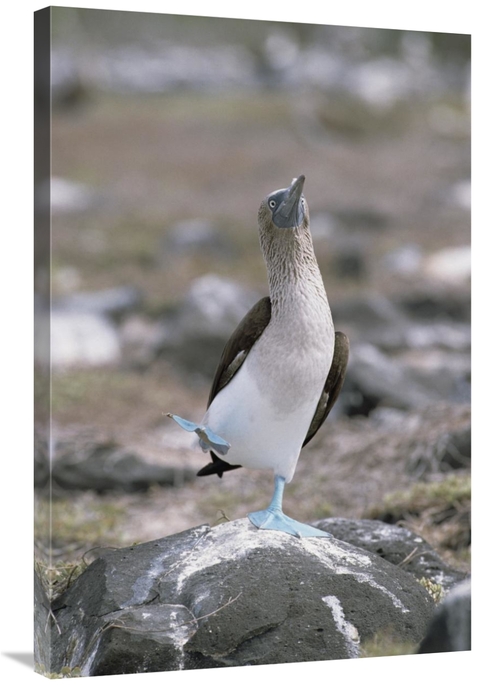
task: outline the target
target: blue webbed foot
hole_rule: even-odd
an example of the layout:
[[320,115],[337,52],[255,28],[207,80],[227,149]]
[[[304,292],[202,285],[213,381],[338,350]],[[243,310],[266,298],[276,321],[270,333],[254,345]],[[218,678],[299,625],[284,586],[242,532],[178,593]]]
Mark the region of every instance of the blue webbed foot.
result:
[[330,533],[306,524],[301,523],[287,516],[281,511],[277,510],[268,509],[248,514],[249,520],[258,528],[264,530],[275,530],[285,532],[297,537],[332,537]]
[[275,478],[275,487],[271,503],[267,509],[248,514],[248,518],[257,528],[265,530],[275,530],[287,533],[297,537],[333,537],[330,533],[306,524],[301,523],[285,515],[282,510],[282,501],[285,484],[285,478],[277,475]]
[[206,426],[203,426],[187,420],[168,412],[166,415],[174,420],[180,427],[189,432],[194,432],[199,436],[201,448],[205,451],[213,450],[222,455],[226,455],[231,445],[226,440],[219,436]]

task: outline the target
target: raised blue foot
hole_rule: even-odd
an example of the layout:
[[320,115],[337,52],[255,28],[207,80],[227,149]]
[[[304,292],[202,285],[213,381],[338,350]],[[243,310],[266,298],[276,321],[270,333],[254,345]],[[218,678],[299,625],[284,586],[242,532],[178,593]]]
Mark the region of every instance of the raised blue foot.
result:
[[167,413],[166,416],[173,419],[180,427],[189,432],[194,432],[199,436],[201,448],[205,451],[213,450],[222,455],[226,455],[231,445],[226,440],[219,436],[206,426],[201,425],[184,419],[171,413]]
[[282,510],[282,500],[285,482],[284,478],[277,476],[275,478],[275,488],[272,500],[270,505],[267,509],[248,514],[249,520],[258,528],[264,530],[275,530],[287,533],[297,537],[332,537],[330,533],[306,524],[301,523],[285,515]]

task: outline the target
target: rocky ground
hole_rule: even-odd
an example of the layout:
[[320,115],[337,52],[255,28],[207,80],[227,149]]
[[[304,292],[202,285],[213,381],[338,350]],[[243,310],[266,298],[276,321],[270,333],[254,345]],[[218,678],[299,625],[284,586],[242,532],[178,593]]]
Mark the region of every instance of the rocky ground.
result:
[[[256,213],[262,197],[304,172],[315,246],[337,327],[351,337],[351,355],[345,387],[333,414],[302,454],[294,480],[285,492],[285,510],[304,522],[334,517],[353,519],[370,518],[400,525],[422,536],[448,563],[465,573],[470,569],[470,171],[469,104],[465,79],[452,80],[435,89],[405,90],[409,77],[376,63],[394,89],[381,106],[365,92],[317,88],[251,88],[212,95],[194,88],[142,94],[123,88],[120,93],[89,80],[89,68],[75,82],[71,71],[63,83],[77,85],[74,98],[63,98],[53,111],[52,330],[53,503],[49,513],[47,448],[41,438],[36,463],[37,563],[52,594],[61,594],[100,549],[147,542],[197,526],[237,520],[267,504],[273,487],[271,474],[236,470],[220,478],[194,478],[205,458],[189,449],[189,438],[164,416],[168,410],[196,420],[203,414],[213,371],[225,340],[244,313],[268,288],[257,239]],[[52,517],[53,547],[49,573],[48,516]],[[46,320],[43,301],[37,301],[41,330]]]
[[[36,582],[37,619],[35,643],[38,663],[50,662],[53,673],[96,675],[355,658],[362,656],[370,640],[383,633],[398,637],[398,643],[411,653],[426,634],[433,615],[439,617],[441,630],[428,641],[429,651],[438,651],[444,636],[449,634],[448,650],[453,640],[461,639],[461,649],[470,649],[470,631],[456,630],[456,619],[467,616],[461,601],[458,605],[440,604],[441,614],[436,613],[436,604],[451,587],[460,588],[464,601],[470,589],[461,582],[464,576],[447,567],[419,536],[382,522],[327,519],[315,524],[333,533],[335,537],[300,539],[274,531],[257,531],[246,518],[214,527],[199,526],[178,534],[147,543],[105,552],[51,605],[51,655],[47,657],[43,629],[48,620],[48,604],[40,583]],[[448,609],[455,613],[455,630],[445,631]]]

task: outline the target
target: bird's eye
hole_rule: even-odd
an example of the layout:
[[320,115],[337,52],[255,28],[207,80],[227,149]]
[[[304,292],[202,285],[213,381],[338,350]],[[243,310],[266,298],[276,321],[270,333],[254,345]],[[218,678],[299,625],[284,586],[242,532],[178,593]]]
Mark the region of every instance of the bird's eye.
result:
[[269,202],[269,206],[273,209],[275,208],[277,203],[276,202],[275,200],[271,199]]

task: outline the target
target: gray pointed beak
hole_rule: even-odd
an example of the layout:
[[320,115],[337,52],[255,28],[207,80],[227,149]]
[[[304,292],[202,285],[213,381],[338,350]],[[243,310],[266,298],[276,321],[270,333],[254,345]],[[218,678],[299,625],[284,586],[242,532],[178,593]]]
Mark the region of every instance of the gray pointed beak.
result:
[[273,221],[275,225],[281,228],[291,228],[300,226],[304,218],[304,210],[301,201],[303,188],[305,180],[305,175],[301,175],[293,180],[290,186],[286,189],[284,198],[273,214]]

